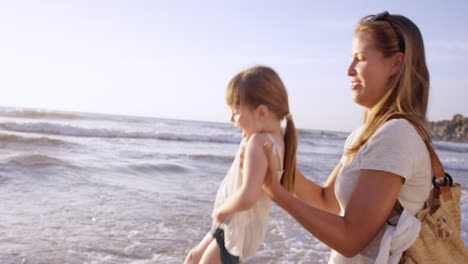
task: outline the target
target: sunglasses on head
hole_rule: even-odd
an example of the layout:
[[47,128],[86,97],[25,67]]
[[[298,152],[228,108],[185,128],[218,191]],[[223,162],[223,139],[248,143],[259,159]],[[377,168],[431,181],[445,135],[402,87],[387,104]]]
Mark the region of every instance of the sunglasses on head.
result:
[[370,18],[369,21],[384,21],[388,22],[397,36],[399,41],[400,47],[399,51],[405,52],[405,44],[403,38],[393,23],[391,15],[386,11],[383,12],[379,13]]

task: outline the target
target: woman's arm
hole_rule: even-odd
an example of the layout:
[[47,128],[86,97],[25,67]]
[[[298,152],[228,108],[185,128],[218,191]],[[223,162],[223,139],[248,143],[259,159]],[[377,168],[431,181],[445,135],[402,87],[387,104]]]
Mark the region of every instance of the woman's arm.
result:
[[[296,168],[296,180],[294,193],[296,197],[302,200],[308,204],[315,207],[334,214],[339,213],[340,207],[335,195],[334,187],[336,178],[342,166],[339,162],[333,171],[332,171],[323,187],[316,184],[308,179]],[[273,162],[271,159],[269,162]]]
[[[338,163],[334,170],[332,171],[323,187],[309,180],[296,168],[295,184],[294,195],[308,204],[315,207],[331,213],[338,214],[340,207],[335,195],[334,188],[336,178],[342,167],[341,163]],[[268,139],[263,148],[268,161],[268,168],[266,178],[269,179],[274,176],[279,169],[279,163],[277,159],[272,156],[272,142]]]
[[343,217],[325,211],[312,206],[290,194],[279,185],[271,183],[263,187],[274,201],[296,219],[303,227],[320,240],[346,257],[352,257],[362,251],[375,236],[391,212],[403,182],[402,176],[387,172],[374,170],[362,170],[355,189],[347,206]]
[[268,138],[262,134],[254,134],[248,143],[245,150],[243,166],[243,172],[242,185],[224,204],[215,215],[216,220],[221,223],[225,221],[229,216],[236,212],[246,210],[252,207],[259,198],[262,192],[262,187],[267,169],[268,165],[268,161],[263,149],[264,144]]

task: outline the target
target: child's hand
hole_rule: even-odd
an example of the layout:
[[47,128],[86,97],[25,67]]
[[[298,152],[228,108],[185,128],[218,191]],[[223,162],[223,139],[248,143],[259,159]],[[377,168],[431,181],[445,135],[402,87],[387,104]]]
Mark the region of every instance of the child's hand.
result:
[[215,214],[215,221],[219,223],[220,224],[224,222],[229,218],[230,214],[229,214],[222,209],[224,208],[220,208]]
[[187,255],[187,256],[185,259],[184,264],[198,264],[202,256],[203,252],[198,247],[194,247],[196,248],[191,249]]

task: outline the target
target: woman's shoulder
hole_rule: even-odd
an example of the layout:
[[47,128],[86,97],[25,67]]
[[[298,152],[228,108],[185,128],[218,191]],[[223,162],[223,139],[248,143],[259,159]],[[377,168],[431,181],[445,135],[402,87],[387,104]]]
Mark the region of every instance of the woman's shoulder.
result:
[[393,119],[388,121],[380,127],[370,139],[368,143],[376,142],[380,142],[384,141],[390,144],[398,142],[397,145],[405,145],[409,147],[412,146],[417,147],[421,146],[421,147],[425,146],[423,141],[421,137],[414,126],[406,119],[401,118],[399,119]]
[[411,137],[418,136],[419,138],[419,135],[415,127],[407,120],[403,118],[398,118],[400,119],[393,119],[388,121],[381,126],[376,132],[376,134],[395,134],[396,136]]

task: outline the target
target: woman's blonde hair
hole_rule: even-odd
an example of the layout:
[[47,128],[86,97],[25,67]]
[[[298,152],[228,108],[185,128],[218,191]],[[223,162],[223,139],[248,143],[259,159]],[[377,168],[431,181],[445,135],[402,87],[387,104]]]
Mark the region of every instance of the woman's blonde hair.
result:
[[289,107],[287,91],[283,83],[277,73],[271,68],[263,66],[255,66],[239,73],[233,77],[227,85],[226,94],[226,102],[231,108],[240,105],[245,105],[255,109],[260,105],[264,105],[275,114],[278,119],[286,118],[286,126],[284,136],[285,149],[284,156],[284,173],[281,179],[281,183],[284,188],[290,192],[294,192],[296,165],[297,138],[294,123],[289,114]]
[[387,91],[381,100],[371,110],[365,110],[363,120],[365,127],[359,138],[345,153],[349,162],[354,157],[359,150],[384,123],[392,119],[399,118],[403,118],[407,120],[414,126],[425,142],[430,142],[430,136],[427,127],[426,115],[429,92],[429,74],[426,63],[423,39],[418,27],[409,19],[400,15],[388,15],[385,19],[376,19],[376,16],[367,16],[360,20],[355,30],[355,34],[359,33],[364,34],[372,39],[379,50],[383,53],[385,57],[389,57],[398,52],[404,52],[404,57],[401,69],[398,73],[391,77],[387,86]]

